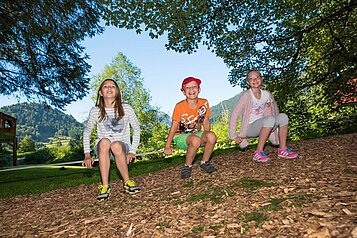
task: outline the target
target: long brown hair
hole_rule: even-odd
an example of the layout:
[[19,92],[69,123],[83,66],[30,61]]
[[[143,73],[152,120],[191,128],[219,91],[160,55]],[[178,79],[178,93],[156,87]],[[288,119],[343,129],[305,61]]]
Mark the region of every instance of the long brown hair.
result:
[[101,84],[99,88],[97,93],[97,97],[96,106],[99,107],[100,111],[99,120],[100,122],[104,120],[105,119],[107,115],[105,110],[104,99],[100,92],[101,91],[103,86],[106,81],[112,81],[114,84],[118,92],[114,101],[114,109],[115,117],[118,121],[119,120],[124,116],[124,110],[122,104],[122,99],[120,90],[118,84],[112,79],[105,79]]

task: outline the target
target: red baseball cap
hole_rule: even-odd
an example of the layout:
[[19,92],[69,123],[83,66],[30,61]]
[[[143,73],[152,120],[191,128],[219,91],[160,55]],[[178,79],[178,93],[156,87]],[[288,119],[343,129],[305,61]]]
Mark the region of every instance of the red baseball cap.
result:
[[197,78],[192,77],[188,77],[184,79],[182,83],[181,90],[182,91],[184,90],[184,86],[189,83],[193,81],[195,81],[198,85],[199,87],[201,83],[201,80]]

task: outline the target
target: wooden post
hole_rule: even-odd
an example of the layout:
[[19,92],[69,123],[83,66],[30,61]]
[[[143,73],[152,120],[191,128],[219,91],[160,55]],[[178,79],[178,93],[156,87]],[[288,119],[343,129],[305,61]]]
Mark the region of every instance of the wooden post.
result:
[[13,165],[16,166],[17,164],[17,147],[16,128],[16,118],[13,117],[2,112],[0,112],[0,143],[7,143],[11,145],[12,145],[13,155]]
[[15,135],[13,142],[13,166],[16,166],[17,164],[17,139]]

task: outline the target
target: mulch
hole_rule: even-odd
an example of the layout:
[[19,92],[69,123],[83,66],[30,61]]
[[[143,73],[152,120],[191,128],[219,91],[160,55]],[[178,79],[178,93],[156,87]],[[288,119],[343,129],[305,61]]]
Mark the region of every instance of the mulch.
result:
[[201,171],[197,163],[194,166],[191,180],[183,180],[179,178],[180,166],[166,169],[156,173],[135,177],[136,182],[141,186],[142,192],[135,195],[123,194],[121,181],[112,181],[112,193],[108,201],[96,202],[97,185],[81,186],[76,188],[60,189],[34,196],[21,196],[0,200],[0,237],[187,237],[308,237],[313,238],[336,237],[357,237],[357,133],[289,143],[291,147],[300,152],[302,158],[291,160],[278,158],[274,148],[268,146],[265,152],[272,157],[273,162],[268,164],[254,162],[251,158],[251,149],[245,152],[237,151],[214,157],[213,163],[219,170],[209,175]]

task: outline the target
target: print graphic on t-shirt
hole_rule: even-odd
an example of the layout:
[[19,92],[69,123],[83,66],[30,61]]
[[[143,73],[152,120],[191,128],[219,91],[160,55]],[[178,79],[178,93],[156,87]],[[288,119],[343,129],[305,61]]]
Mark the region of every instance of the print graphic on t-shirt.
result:
[[195,133],[199,131],[202,123],[203,123],[207,111],[207,107],[206,105],[202,105],[197,111],[198,116],[192,115],[188,115],[188,113],[185,113],[181,115],[181,120],[179,125],[179,129],[181,132],[188,133]]
[[250,112],[254,115],[262,115],[264,111],[264,108],[265,104],[264,104],[253,102],[252,111]]
[[120,133],[121,132],[123,131],[124,127],[124,121],[122,120],[118,120],[115,118],[111,116],[108,116],[104,123],[103,123],[107,131],[111,131]]

